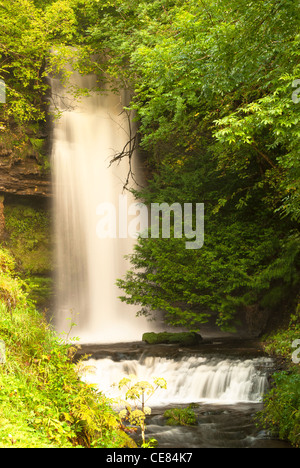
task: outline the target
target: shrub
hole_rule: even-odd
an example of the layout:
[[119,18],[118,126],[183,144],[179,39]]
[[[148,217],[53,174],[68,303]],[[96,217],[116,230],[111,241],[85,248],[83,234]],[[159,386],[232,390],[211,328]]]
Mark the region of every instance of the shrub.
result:
[[153,385],[146,381],[138,381],[136,375],[130,375],[121,380],[118,385],[119,391],[125,387],[126,392],[124,400],[133,402],[133,407],[124,402],[126,410],[125,408],[120,412],[120,416],[124,421],[128,420],[130,424],[140,427],[142,438],[142,448],[151,448],[157,445],[157,441],[153,439],[146,441],[145,435],[146,425],[145,423],[147,415],[151,415],[151,408],[145,405],[158,389],[167,389],[167,382],[162,378],[153,378]]
[[296,367],[292,372],[279,372],[274,375],[274,386],[264,399],[264,410],[258,414],[258,418],[263,427],[270,430],[273,435],[283,440],[289,441],[293,446],[300,447],[300,376],[299,371]]
[[258,415],[258,421],[264,428],[269,429],[273,435],[289,442],[296,447],[300,447],[300,379],[299,364],[293,361],[295,349],[293,345],[300,338],[300,326],[299,322],[300,306],[298,305],[295,314],[291,316],[289,326],[285,329],[278,331],[268,338],[265,345],[265,349],[269,354],[281,358],[286,370],[275,373],[272,377],[273,381],[271,390],[264,396],[264,409]]
[[10,310],[5,300],[6,296],[0,290],[0,339],[5,342],[6,352],[6,362],[0,366],[0,447],[14,446],[19,448],[30,447],[127,447],[133,442],[121,429],[121,421],[118,414],[113,410],[109,400],[92,386],[85,383],[80,379],[78,366],[73,359],[77,348],[59,338],[40,313],[26,301],[26,294],[22,292],[22,282],[13,276],[13,264],[10,256],[4,263],[7,253],[0,250],[0,260],[4,266],[0,273],[0,280],[6,278],[6,290],[12,295],[15,291],[16,302]]
[[25,285],[15,274],[15,265],[14,260],[7,250],[3,249],[0,249],[0,301],[10,310],[20,304],[25,304],[26,300]]

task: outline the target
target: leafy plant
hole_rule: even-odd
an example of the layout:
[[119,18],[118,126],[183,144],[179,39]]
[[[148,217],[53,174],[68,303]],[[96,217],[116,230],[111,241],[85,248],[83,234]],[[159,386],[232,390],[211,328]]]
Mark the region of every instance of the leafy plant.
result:
[[126,404],[126,408],[122,410],[119,414],[122,420],[128,420],[132,424],[140,427],[142,436],[142,448],[150,448],[156,441],[152,439],[146,442],[145,436],[146,424],[145,426],[146,417],[151,414],[151,408],[145,405],[158,389],[167,389],[167,384],[164,378],[153,378],[154,385],[146,381],[137,381],[137,377],[135,375],[131,375],[124,378],[119,382],[118,387],[121,390],[124,386],[127,390],[125,395],[125,399],[134,402],[134,407]]
[[[121,428],[121,420],[112,407],[111,402],[102,395],[93,387],[84,383],[80,378],[78,364],[74,359],[76,347],[58,336],[51,326],[27,299],[21,280],[14,276],[14,261],[6,251],[0,250],[1,269],[0,278],[4,276],[7,280],[5,292],[0,295],[0,339],[4,341],[6,350],[6,362],[0,365],[0,446],[31,447],[125,447],[133,444],[130,438]],[[15,303],[8,306],[8,295],[17,299]]]
[[[288,326],[277,331],[265,338],[264,345],[265,351],[280,361],[285,369],[272,375],[272,383],[270,391],[264,396],[264,407],[257,417],[257,423],[268,430],[275,436],[288,441],[295,447],[300,447],[300,373],[299,364],[294,362],[293,355],[294,351],[293,342],[300,343],[300,331],[299,318],[300,308],[299,303],[295,313],[291,317],[290,322]],[[296,350],[297,358],[299,353]]]
[[48,211],[35,207],[31,207],[25,206],[21,204],[7,204],[4,211],[5,217],[7,237],[5,243],[7,247],[12,253],[18,265],[18,269],[26,275],[44,275],[48,273],[51,268],[51,223]]
[[264,410],[258,414],[258,418],[259,424],[269,430],[275,436],[288,441],[294,446],[299,447],[300,445],[300,376],[299,369],[295,368],[290,372],[278,372],[273,375],[273,387],[264,398]]

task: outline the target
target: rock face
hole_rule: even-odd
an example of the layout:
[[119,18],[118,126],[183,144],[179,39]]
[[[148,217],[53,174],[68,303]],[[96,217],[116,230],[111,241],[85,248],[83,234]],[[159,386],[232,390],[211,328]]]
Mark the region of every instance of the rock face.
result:
[[[9,250],[16,262],[16,269],[21,276],[30,280],[30,295],[40,310],[51,309],[53,300],[52,275],[53,266],[52,261],[51,199],[52,195],[51,173],[48,158],[49,154],[46,137],[40,138],[28,138],[23,145],[18,143],[19,135],[12,133],[0,133],[0,241],[3,247]],[[44,151],[38,151],[43,147]]]
[[17,158],[13,157],[11,153],[0,150],[0,192],[24,196],[51,197],[51,178],[48,172],[42,169],[35,157]]

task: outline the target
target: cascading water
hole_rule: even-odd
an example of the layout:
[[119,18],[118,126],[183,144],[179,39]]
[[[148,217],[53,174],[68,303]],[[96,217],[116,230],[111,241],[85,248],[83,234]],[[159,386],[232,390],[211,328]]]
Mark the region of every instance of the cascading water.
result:
[[[95,93],[78,101],[74,100],[58,79],[51,79],[53,105],[62,112],[61,119],[54,121],[52,159],[56,239],[57,285],[56,326],[59,332],[69,333],[71,321],[77,325],[71,333],[76,336],[83,342],[113,342],[141,340],[142,334],[151,328],[145,318],[136,318],[136,308],[124,304],[119,300],[120,291],[115,284],[116,279],[122,277],[129,268],[129,264],[123,257],[132,252],[134,240],[129,237],[99,239],[96,231],[99,218],[97,211],[98,204],[109,203],[117,207],[128,172],[128,161],[122,161],[109,167],[111,158],[126,145],[129,138],[128,120],[122,112],[126,97],[107,92],[106,95]],[[97,84],[95,76],[84,76],[74,73],[72,79],[74,85],[81,88],[94,89]]]
[[135,375],[139,381],[150,381],[154,377],[164,377],[167,383],[167,390],[163,389],[156,392],[151,399],[151,404],[155,406],[164,406],[171,403],[183,404],[193,402],[204,402],[228,404],[243,402],[260,402],[267,387],[267,380],[266,373],[260,369],[270,365],[271,359],[259,358],[241,360],[217,357],[188,356],[177,360],[165,358],[148,356],[139,360],[123,360],[119,362],[115,362],[109,359],[89,360],[87,364],[87,372],[84,378],[89,382],[95,384],[108,396],[115,398],[121,394],[113,384],[118,382],[122,377],[130,374]]
[[[152,407],[152,415],[147,417],[147,436],[157,440],[159,449],[180,448],[258,448],[277,447],[288,448],[287,444],[271,439],[267,433],[257,429],[253,417],[262,407],[263,396],[268,387],[268,376],[274,364],[272,359],[261,356],[246,357],[242,359],[232,356],[225,357],[222,353],[210,355],[205,353],[205,345],[202,351],[198,350],[196,354],[181,351],[177,357],[161,357],[149,355],[151,349],[146,350],[138,359],[118,353],[110,358],[104,357],[87,361],[82,368],[82,379],[94,385],[109,398],[117,410],[128,404],[132,406],[133,402],[124,403],[126,389],[119,389],[117,385],[123,377],[133,375],[138,382],[154,382],[153,377],[163,377],[167,383],[167,389],[159,389],[150,397],[146,394],[145,399],[146,405]],[[170,426],[167,421],[166,409],[187,409],[194,412],[197,423],[193,426]]]

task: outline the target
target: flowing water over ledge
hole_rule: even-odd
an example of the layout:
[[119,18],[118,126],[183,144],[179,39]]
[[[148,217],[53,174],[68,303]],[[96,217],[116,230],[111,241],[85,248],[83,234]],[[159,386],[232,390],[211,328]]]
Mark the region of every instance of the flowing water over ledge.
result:
[[[191,349],[181,348],[170,345],[150,347],[140,343],[92,346],[83,346],[82,352],[91,352],[92,356],[88,361],[89,371],[84,378],[88,382],[95,383],[106,396],[113,398],[120,396],[119,390],[111,385],[118,382],[126,375],[134,374],[141,380],[151,381],[152,377],[163,377],[167,382],[168,390],[160,390],[152,396],[147,404],[152,408],[152,414],[147,421],[147,436],[155,438],[161,448],[291,448],[284,442],[272,439],[266,432],[256,427],[253,417],[262,409],[262,397],[269,387],[268,378],[274,369],[274,362],[253,344],[235,341],[234,344],[229,342],[210,342]],[[197,426],[181,427],[167,426],[163,414],[167,408],[186,407],[192,403],[197,417]]]

